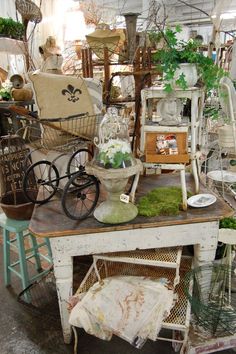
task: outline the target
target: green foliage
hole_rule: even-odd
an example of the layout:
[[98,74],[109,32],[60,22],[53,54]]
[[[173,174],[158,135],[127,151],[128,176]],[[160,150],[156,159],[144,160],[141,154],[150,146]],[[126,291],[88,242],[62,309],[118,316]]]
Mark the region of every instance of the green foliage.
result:
[[217,107],[211,106],[207,106],[209,107],[204,107],[204,116],[210,117],[213,120],[217,120],[219,116],[219,108]]
[[227,217],[225,218],[224,218],[221,220],[220,221],[219,227],[221,228],[236,229],[236,219],[233,217]]
[[123,164],[126,166],[128,165],[131,159],[131,157],[130,153],[124,153],[120,151],[117,151],[114,155],[111,163],[111,157],[106,153],[108,152],[101,151],[98,156],[98,160],[102,162],[105,168],[120,168],[124,167]]
[[24,30],[24,26],[22,23],[14,21],[12,18],[4,18],[0,17],[0,34],[5,36],[8,37],[16,39],[23,39]]
[[165,92],[171,92],[173,89],[173,83],[183,89],[187,89],[187,84],[183,73],[176,81],[175,76],[175,71],[179,68],[181,63],[187,63],[196,64],[199,77],[199,81],[204,86],[207,93],[214,89],[218,88],[219,80],[226,75],[225,71],[217,66],[212,59],[205,56],[198,50],[199,42],[191,39],[187,42],[182,40],[177,40],[177,33],[181,32],[181,27],[176,25],[175,30],[168,28],[162,33],[165,42],[165,46],[156,52],[153,57],[158,69],[162,71],[163,75],[163,80],[166,82],[164,88]]
[[230,162],[231,167],[232,166],[236,166],[236,160],[235,159],[231,159]]
[[182,73],[176,81],[175,81],[177,85],[185,90],[188,88],[185,78],[185,75]]
[[3,89],[0,89],[0,96],[2,100],[7,101],[11,100],[12,99],[11,92],[9,92]]
[[180,209],[182,201],[182,192],[181,188],[177,187],[163,187],[157,188],[152,190],[145,196],[140,199],[137,206],[138,208],[139,215],[150,217],[161,215],[177,215]]
[[162,37],[162,36],[161,32],[152,31],[151,30],[148,34],[149,39],[151,43],[155,43],[155,44],[159,43]]

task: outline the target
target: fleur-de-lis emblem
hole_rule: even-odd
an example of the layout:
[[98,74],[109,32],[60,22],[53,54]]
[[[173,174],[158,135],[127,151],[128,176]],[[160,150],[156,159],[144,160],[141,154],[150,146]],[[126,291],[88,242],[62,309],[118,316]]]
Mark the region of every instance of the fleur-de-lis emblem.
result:
[[79,100],[79,99],[78,95],[83,93],[82,92],[80,89],[76,88],[73,86],[69,84],[67,87],[67,89],[63,89],[62,92],[63,95],[69,96],[68,99],[68,101],[75,102]]

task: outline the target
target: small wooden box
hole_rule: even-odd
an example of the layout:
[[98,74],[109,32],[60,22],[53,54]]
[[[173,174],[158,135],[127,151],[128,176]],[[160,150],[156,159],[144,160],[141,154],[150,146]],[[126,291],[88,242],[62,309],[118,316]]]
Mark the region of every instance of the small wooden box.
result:
[[173,127],[157,127],[155,131],[145,132],[145,152],[146,162],[161,163],[189,163],[188,146],[188,129],[179,128]]

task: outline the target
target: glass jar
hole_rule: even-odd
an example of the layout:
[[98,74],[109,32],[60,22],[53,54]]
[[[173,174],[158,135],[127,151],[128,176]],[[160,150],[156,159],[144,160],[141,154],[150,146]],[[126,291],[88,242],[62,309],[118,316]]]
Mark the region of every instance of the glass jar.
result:
[[99,137],[94,140],[95,144],[97,147],[95,155],[95,163],[100,166],[106,168],[125,168],[133,165],[135,160],[132,153],[129,134],[127,121],[122,117],[118,115],[118,110],[114,107],[109,107],[100,125],[99,130]]

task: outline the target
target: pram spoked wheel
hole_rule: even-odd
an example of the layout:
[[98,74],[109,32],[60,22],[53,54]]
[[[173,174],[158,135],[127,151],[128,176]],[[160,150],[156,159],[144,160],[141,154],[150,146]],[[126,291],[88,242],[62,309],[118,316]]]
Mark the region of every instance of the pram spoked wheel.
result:
[[[73,153],[68,162],[67,166],[67,170],[66,172],[69,177],[70,178],[74,173],[81,172],[81,173],[85,172],[85,163],[91,160],[93,156],[91,151],[89,149],[85,148],[81,148]],[[76,184],[76,179],[72,182]]]
[[[25,195],[29,201],[38,204],[42,204],[48,201],[53,197],[56,192],[58,188],[59,182],[59,174],[58,170],[55,165],[50,162],[46,160],[42,160],[37,162],[33,164],[27,169],[23,179],[23,188]],[[33,189],[39,191],[40,188],[40,192],[38,196],[29,192]]]
[[62,199],[62,206],[65,213],[69,218],[76,220],[80,220],[84,219],[92,213],[96,206],[99,196],[99,183],[97,179],[92,175],[88,175],[84,172],[79,172],[72,176],[65,186],[63,190]]

